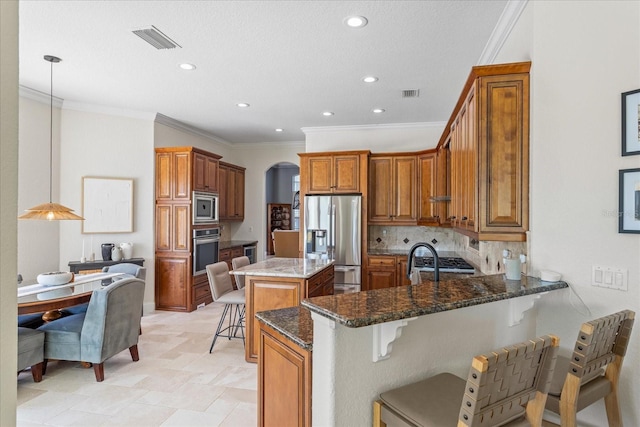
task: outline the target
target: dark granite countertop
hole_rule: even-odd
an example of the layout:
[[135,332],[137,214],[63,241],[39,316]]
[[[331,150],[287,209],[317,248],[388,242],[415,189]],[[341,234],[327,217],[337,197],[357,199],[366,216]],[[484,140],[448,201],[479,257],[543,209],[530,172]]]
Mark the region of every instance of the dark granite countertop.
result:
[[443,279],[438,282],[425,281],[425,276],[421,274],[423,282],[417,285],[405,286],[332,296],[324,296],[303,300],[302,305],[312,311],[348,327],[360,327],[482,304],[569,287],[566,282],[544,282],[537,278],[525,276],[519,281],[506,280],[504,274],[447,279]]
[[254,316],[261,322],[271,327],[281,333],[287,338],[306,350],[312,350],[313,338],[313,322],[309,310],[300,306],[288,308],[259,312]]
[[257,240],[228,240],[226,241],[220,241],[219,244],[219,248],[220,250],[241,246],[251,246],[257,244]]

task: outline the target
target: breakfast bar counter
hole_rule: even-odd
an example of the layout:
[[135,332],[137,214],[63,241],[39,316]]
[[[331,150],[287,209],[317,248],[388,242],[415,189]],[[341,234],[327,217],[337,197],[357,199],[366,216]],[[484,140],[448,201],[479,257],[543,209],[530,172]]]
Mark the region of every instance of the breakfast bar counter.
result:
[[[567,282],[545,282],[533,277],[524,276],[518,281],[506,280],[504,274],[482,276],[448,275],[438,282],[432,282],[432,273],[420,272],[421,283],[416,285],[304,299],[299,307],[256,313],[263,333],[261,344],[268,362],[295,360],[301,362],[289,373],[300,380],[290,383],[311,408],[297,407],[297,416],[310,420],[313,425],[335,425],[370,424],[371,403],[381,392],[445,370],[462,376],[466,375],[470,361],[475,354],[525,340],[536,335],[534,303],[538,298],[562,298],[564,290],[568,288]],[[260,400],[269,401],[269,373],[259,366]],[[267,413],[260,412],[259,417],[268,417]],[[258,405],[264,410],[269,405]]]

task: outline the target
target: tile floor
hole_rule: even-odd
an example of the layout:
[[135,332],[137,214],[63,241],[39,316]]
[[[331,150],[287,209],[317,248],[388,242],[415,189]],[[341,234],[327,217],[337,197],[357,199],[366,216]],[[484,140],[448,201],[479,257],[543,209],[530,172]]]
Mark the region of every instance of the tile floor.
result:
[[34,383],[29,370],[18,374],[17,422],[18,426],[147,426],[229,426],[240,427],[257,425],[257,365],[245,362],[242,340],[218,339],[212,355],[207,352],[223,307],[211,304],[192,313],[155,312],[142,318],[142,333],[138,344],[140,360],[133,363],[128,351],[124,351],[105,362],[105,381],[97,384],[92,369],[82,368],[78,362],[51,361],[42,382]]

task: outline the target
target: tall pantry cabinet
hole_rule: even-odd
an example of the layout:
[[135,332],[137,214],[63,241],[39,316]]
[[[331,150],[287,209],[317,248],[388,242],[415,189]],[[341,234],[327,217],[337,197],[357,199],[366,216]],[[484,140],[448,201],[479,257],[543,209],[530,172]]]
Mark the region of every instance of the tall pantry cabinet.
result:
[[191,205],[192,191],[201,191],[218,192],[218,162],[221,156],[191,147],[171,147],[169,148],[156,148],[156,161],[155,182],[156,194],[155,217],[155,296],[157,309],[175,311],[193,311],[200,303],[211,303],[212,299],[206,275],[192,276],[192,234],[193,230]]

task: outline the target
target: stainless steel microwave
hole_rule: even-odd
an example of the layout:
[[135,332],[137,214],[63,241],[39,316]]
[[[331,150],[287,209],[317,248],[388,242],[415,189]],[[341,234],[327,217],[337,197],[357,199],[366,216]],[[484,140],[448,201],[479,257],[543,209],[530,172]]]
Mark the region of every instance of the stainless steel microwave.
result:
[[218,194],[212,193],[198,192],[194,191],[192,199],[193,223],[195,224],[210,223],[217,223],[219,218],[218,216],[219,208],[219,199]]

